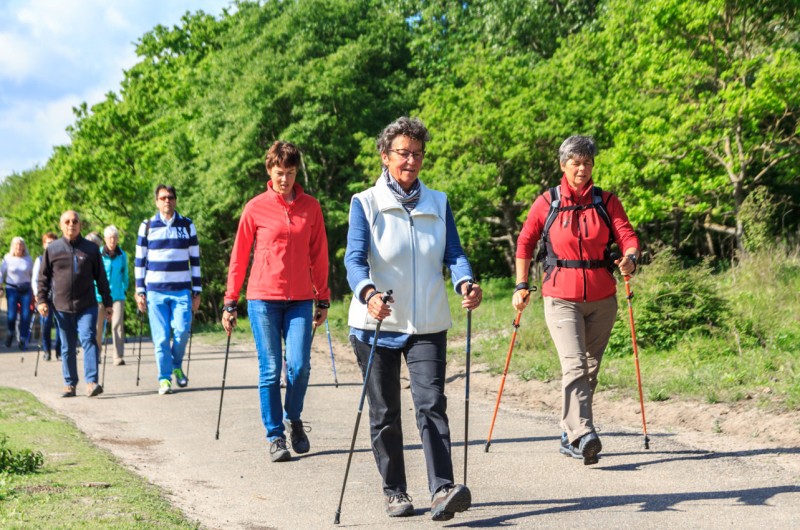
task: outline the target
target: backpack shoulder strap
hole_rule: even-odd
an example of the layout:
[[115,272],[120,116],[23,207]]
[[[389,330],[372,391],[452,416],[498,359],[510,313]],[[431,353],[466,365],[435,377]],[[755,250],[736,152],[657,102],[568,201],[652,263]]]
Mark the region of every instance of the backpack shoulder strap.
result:
[[560,186],[556,186],[549,189],[550,200],[548,213],[544,225],[542,233],[542,239],[546,240],[548,239],[549,231],[559,212],[561,195],[560,194]]

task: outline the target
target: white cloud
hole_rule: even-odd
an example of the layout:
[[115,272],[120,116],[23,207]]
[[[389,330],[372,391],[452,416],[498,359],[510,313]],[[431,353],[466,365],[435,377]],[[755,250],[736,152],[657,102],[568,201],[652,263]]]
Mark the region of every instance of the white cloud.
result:
[[108,91],[119,91],[124,69],[132,67],[137,61],[134,42],[157,24],[171,26],[179,23],[182,15],[187,11],[203,10],[217,17],[231,0],[4,0],[0,5],[0,177],[46,163],[54,146],[69,142],[64,129],[75,121],[71,108],[85,101],[92,105],[102,100]]

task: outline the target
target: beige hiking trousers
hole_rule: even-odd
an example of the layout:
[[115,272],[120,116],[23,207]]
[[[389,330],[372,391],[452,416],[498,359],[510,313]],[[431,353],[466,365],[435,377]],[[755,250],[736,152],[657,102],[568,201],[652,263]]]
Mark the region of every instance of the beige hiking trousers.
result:
[[617,307],[616,295],[594,302],[573,302],[551,297],[544,297],[545,319],[558,352],[562,371],[562,419],[560,425],[571,443],[594,430],[592,406],[593,394],[597,384],[597,378],[603,353],[608,343],[616,317]]

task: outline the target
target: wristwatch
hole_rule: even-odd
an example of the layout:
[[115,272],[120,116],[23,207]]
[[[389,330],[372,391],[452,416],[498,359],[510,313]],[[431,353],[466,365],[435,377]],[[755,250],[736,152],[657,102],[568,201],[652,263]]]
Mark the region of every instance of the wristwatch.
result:
[[326,300],[318,300],[316,304],[317,308],[322,309],[329,309],[330,307],[330,302]]
[[227,305],[223,307],[223,310],[228,313],[231,313],[238,312],[238,310],[236,306],[234,305],[227,306]]

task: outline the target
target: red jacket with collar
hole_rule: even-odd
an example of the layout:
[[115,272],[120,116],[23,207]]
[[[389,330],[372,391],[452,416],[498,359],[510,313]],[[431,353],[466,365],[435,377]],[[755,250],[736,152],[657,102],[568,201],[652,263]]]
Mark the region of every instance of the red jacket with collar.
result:
[[[609,237],[609,228],[595,208],[560,212],[550,228],[549,237],[554,251],[560,260],[602,260]],[[589,302],[603,299],[616,294],[616,279],[607,269],[555,268],[543,282],[541,295],[577,302]],[[533,259],[536,244],[541,237],[550,204],[549,192],[545,192],[534,201],[518,238],[516,258]],[[639,248],[638,239],[617,196],[604,190],[602,195],[611,223],[616,243],[623,252],[631,248]],[[568,184],[565,176],[561,179],[561,206],[587,205],[592,203],[593,180],[586,186],[579,197]]]
[[299,184],[294,183],[295,200],[287,204],[281,195],[274,191],[270,180],[267,191],[255,197],[247,203],[241,216],[230,260],[225,298],[225,303],[236,303],[245,277],[254,243],[255,247],[246,296],[247,300],[329,300],[330,296],[328,285],[328,251],[327,240],[321,208],[318,201],[305,193]]

